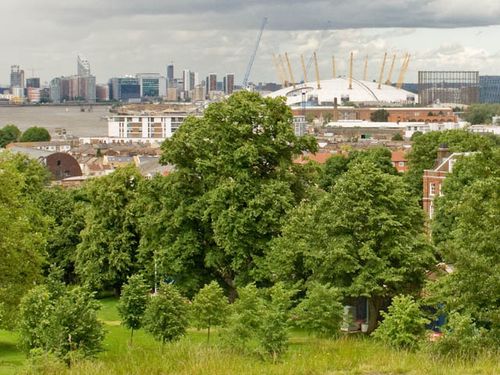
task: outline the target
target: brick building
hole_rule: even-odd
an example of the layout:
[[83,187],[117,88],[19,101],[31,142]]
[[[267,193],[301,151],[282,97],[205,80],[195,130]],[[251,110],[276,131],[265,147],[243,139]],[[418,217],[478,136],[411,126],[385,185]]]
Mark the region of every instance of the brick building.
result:
[[403,150],[396,150],[391,152],[391,160],[392,164],[396,169],[399,173],[403,173],[407,171],[408,169],[408,161],[405,155],[405,151]]

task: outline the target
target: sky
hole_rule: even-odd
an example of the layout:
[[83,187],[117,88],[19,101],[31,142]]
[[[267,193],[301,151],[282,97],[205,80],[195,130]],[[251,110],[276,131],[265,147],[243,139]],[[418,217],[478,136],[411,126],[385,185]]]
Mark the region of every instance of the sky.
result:
[[[369,59],[368,79],[377,79],[385,52],[389,54],[388,66],[396,53],[395,81],[405,53],[412,54],[405,82],[416,82],[418,70],[479,70],[482,75],[500,75],[500,0],[492,0],[267,0],[20,0],[14,1],[0,0],[0,83],[9,84],[10,65],[21,65],[26,77],[39,76],[44,82],[57,76],[76,74],[76,55],[81,54],[87,57],[98,83],[105,83],[111,77],[147,72],[166,73],[166,65],[173,61],[177,77],[184,68],[199,72],[201,77],[217,71],[220,81],[223,73],[236,73],[236,83],[241,83],[264,17],[268,18],[249,81],[258,82],[279,81],[272,55],[288,52],[296,80],[302,79],[300,57],[302,53],[307,63],[313,51],[317,51],[321,78],[332,78],[331,58],[335,55],[338,75],[346,75],[349,52],[354,52],[354,76],[361,79],[366,55]],[[313,75],[312,65],[308,75]]]

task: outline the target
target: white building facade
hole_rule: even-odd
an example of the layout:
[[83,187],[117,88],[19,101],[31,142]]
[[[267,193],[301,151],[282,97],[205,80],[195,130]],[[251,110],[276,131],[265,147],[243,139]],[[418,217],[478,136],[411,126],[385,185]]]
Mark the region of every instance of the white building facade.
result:
[[115,115],[108,118],[108,137],[119,140],[138,142],[160,142],[171,137],[184,121],[187,118],[188,114],[184,112],[174,112],[166,114],[151,114]]

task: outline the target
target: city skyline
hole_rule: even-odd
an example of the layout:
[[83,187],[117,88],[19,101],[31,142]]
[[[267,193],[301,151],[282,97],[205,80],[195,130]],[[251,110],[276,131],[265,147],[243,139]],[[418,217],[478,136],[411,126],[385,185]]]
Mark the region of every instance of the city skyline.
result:
[[228,1],[203,1],[165,2],[159,5],[157,1],[136,2],[111,0],[104,3],[95,0],[73,1],[69,4],[51,0],[42,3],[31,0],[25,0],[15,4],[6,2],[0,5],[1,14],[10,15],[3,20],[4,30],[17,30],[0,34],[0,83],[7,84],[11,65],[20,65],[25,71],[26,78],[37,75],[44,82],[58,76],[74,74],[75,57],[81,53],[88,59],[98,82],[106,82],[112,77],[145,72],[155,72],[166,76],[167,65],[173,62],[176,67],[176,78],[183,69],[199,72],[202,78],[214,71],[221,77],[228,72],[235,72],[236,84],[241,84],[263,17],[268,17],[269,21],[264,32],[250,79],[254,82],[279,81],[272,63],[272,54],[288,52],[296,76],[301,78],[299,57],[302,52],[307,60],[313,51],[318,51],[321,74],[326,78],[331,75],[330,61],[332,55],[336,55],[338,74],[345,74],[349,52],[355,51],[355,74],[360,74],[365,55],[370,56],[369,75],[373,79],[379,71],[384,52],[397,53],[399,57],[408,52],[412,57],[406,81],[416,81],[417,70],[479,70],[481,75],[500,74],[500,49],[497,42],[500,38],[500,3],[488,0],[478,1],[471,10],[470,2],[456,0],[451,8],[448,0],[430,1],[423,3],[412,0],[371,2],[359,0],[328,5],[321,1],[300,2],[296,1],[250,2]]

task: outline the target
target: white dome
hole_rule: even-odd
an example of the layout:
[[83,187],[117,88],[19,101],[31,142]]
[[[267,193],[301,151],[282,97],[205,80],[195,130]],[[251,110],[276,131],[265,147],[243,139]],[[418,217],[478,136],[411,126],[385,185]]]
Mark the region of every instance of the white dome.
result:
[[346,78],[337,78],[333,79],[320,81],[320,89],[317,89],[317,82],[307,82],[303,84],[299,84],[294,87],[290,86],[268,94],[269,97],[286,96],[288,105],[300,105],[302,102],[302,96],[305,91],[305,101],[317,100],[320,105],[322,102],[333,103],[336,97],[339,105],[344,101],[356,103],[406,103],[410,102],[414,103],[418,102],[418,95],[405,90],[388,85],[382,84],[379,90],[377,82],[365,81],[352,79],[352,89],[349,89],[349,80]]

